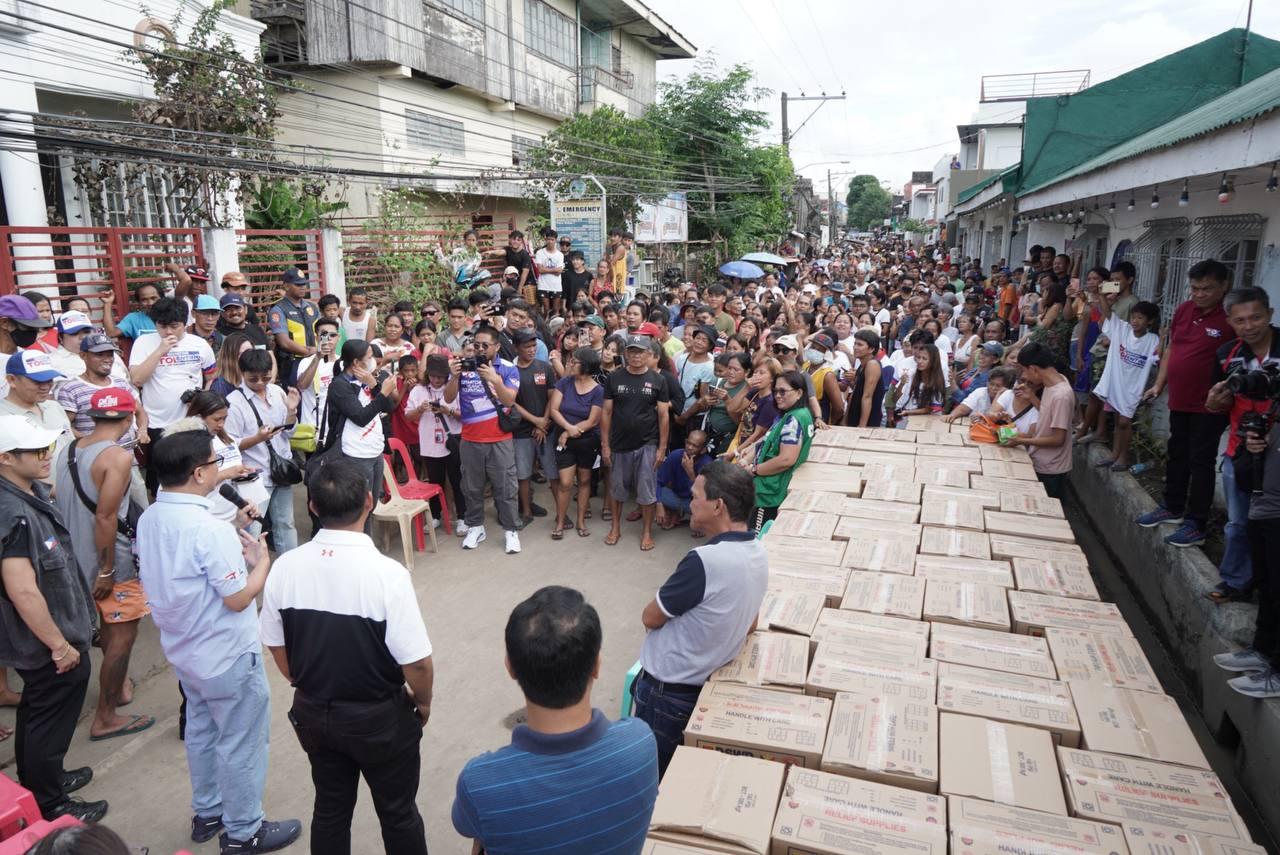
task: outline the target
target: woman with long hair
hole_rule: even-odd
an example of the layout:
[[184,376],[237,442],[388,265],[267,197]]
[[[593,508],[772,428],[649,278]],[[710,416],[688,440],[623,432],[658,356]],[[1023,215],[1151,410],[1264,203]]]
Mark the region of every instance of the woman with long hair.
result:
[[813,417],[808,407],[805,376],[799,371],[787,371],[776,378],[773,387],[773,398],[780,415],[775,423],[756,445],[742,448],[737,461],[753,475],[756,495],[756,509],[752,527],[757,530],[766,522],[776,518],[779,506],[785,498],[795,469],[805,462],[815,430]]
[[445,347],[437,343],[438,328],[436,322],[429,319],[422,319],[415,325],[414,334],[420,359],[424,360],[432,355],[438,355],[448,358],[450,351]]
[[[345,342],[334,368],[334,378],[330,385],[327,402],[328,416],[320,446],[335,456],[353,462],[366,474],[375,505],[381,499],[383,479],[382,453],[385,443],[381,415],[390,412],[394,405],[392,394],[396,388],[396,377],[391,374],[380,380],[376,375],[377,363],[370,343],[359,339]],[[365,534],[371,533],[373,517],[370,513],[365,523]]]
[[[460,455],[460,437],[461,431],[460,412],[456,404],[451,405],[444,400],[444,391],[450,375],[448,358],[437,354],[427,357],[420,373],[420,383],[409,392],[404,412],[405,418],[417,427],[421,459],[425,462],[427,481],[438,485],[444,490],[447,481],[452,497],[452,517],[455,522],[455,536],[465,536],[466,505],[461,486]],[[433,514],[439,514],[439,500],[433,500]]]
[[602,259],[596,264],[595,274],[590,283],[588,293],[590,301],[599,308],[600,303],[599,297],[605,293],[614,294],[612,270],[607,260]]
[[226,336],[216,356],[215,367],[215,376],[208,388],[225,397],[241,385],[242,378],[239,366],[239,358],[242,353],[253,348],[252,342],[245,333],[234,332]]
[[560,331],[558,341],[555,348],[550,353],[549,360],[556,372],[557,378],[562,378],[570,375],[569,364],[572,360],[574,351],[578,348],[580,337],[578,328],[570,323],[566,323]]
[[976,364],[976,356],[975,347],[981,343],[977,321],[973,315],[962,313],[955,317],[955,327],[959,334],[955,342],[953,353],[953,372],[959,373],[971,368]]
[[900,421],[902,416],[938,414],[942,413],[946,390],[946,379],[942,367],[942,358],[935,344],[921,346],[915,357],[915,370],[907,387],[907,396],[896,412]]
[[845,423],[852,427],[880,427],[882,423],[883,405],[885,386],[883,370],[878,355],[881,343],[878,335],[872,329],[861,329],[854,333],[853,351],[855,359],[854,378],[850,391]]
[[377,347],[381,355],[376,358],[376,368],[388,367],[390,371],[395,371],[400,358],[407,355],[418,356],[418,352],[411,342],[403,339],[404,322],[396,312],[390,312],[383,323],[383,335],[369,343]]
[[760,325],[753,317],[747,317],[740,322],[735,336],[742,339],[747,352],[754,358],[759,347],[760,331]]
[[599,369],[599,356],[590,347],[581,347],[573,352],[566,367],[572,372],[558,381],[549,394],[548,414],[556,429],[556,458],[559,474],[560,488],[556,495],[556,522],[550,537],[559,541],[563,537],[570,495],[576,475],[577,483],[577,508],[576,531],[581,538],[591,534],[586,525],[586,516],[589,506],[592,471],[600,452],[601,440],[599,425],[603,407],[603,390],[594,377]]
[[[256,469],[244,465],[239,443],[243,437],[233,437],[225,428],[230,405],[224,396],[210,389],[185,391],[180,399],[187,405],[187,417],[200,419],[213,438],[213,451],[217,458],[220,482],[229,481],[245,500],[254,506],[259,516],[266,513],[270,495],[260,474]],[[215,491],[208,496],[211,503],[210,512],[218,519],[232,522],[238,510],[236,506]]]
[[773,403],[772,394],[774,380],[783,372],[779,361],[765,354],[756,358],[744,389],[732,398],[727,405],[729,413],[738,418],[738,429],[726,452],[726,458],[733,459],[740,447],[751,445],[760,439],[776,420],[778,413]]

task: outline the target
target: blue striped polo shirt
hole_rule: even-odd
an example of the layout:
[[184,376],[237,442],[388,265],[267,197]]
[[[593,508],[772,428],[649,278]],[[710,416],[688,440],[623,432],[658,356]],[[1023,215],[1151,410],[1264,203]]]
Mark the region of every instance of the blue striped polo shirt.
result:
[[511,853],[579,853],[583,855],[638,854],[644,842],[657,792],[658,778],[655,740],[647,724],[633,717],[611,722],[596,708],[588,725],[565,734],[544,734],[523,725],[515,727],[510,745],[470,760],[459,775],[452,811],[452,823],[460,835],[481,841],[487,855],[507,855]]

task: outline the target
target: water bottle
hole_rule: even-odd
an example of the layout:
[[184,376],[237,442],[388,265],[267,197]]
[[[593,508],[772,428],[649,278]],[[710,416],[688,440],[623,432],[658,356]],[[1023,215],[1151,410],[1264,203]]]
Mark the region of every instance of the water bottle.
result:
[[1131,475],[1138,475],[1152,468],[1152,464],[1145,462],[1141,462],[1133,465],[1128,470]]

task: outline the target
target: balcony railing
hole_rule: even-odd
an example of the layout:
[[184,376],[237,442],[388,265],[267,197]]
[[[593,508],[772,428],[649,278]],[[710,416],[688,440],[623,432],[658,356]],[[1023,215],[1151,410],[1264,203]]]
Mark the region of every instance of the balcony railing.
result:
[[1073,94],[1087,88],[1090,82],[1090,69],[1032,73],[989,75],[981,77],[980,102],[1020,101],[1035,97]]

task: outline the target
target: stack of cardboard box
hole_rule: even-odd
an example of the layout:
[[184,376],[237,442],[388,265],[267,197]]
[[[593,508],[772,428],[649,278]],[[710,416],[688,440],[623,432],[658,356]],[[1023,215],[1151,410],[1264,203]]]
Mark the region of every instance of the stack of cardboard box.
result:
[[705,686],[661,789],[645,854],[802,855],[1060,853],[1094,855],[1255,855],[1259,852],[1171,697],[1167,696],[1119,609],[1102,601],[1059,501],[1047,497],[1023,449],[971,444],[965,426],[912,416],[905,430],[838,428],[818,433],[810,461],[799,469],[778,518],[762,540],[770,559],[770,584],[755,632]]

